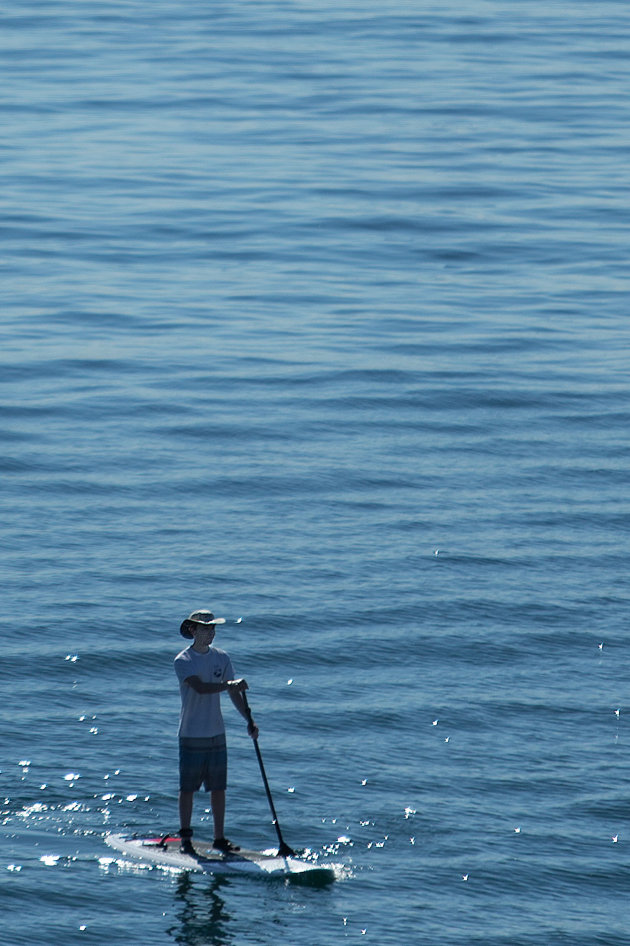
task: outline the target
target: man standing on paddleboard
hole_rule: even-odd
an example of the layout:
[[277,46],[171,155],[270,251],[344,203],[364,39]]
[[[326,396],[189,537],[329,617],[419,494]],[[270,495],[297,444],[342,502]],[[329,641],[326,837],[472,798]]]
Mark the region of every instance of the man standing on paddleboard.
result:
[[[248,721],[248,715],[242,694],[248,687],[245,679],[235,679],[231,659],[225,651],[212,646],[216,631],[216,625],[225,623],[225,618],[215,618],[212,612],[203,609],[194,612],[181,624],[180,634],[194,642],[178,654],[173,662],[180,686],[181,708],[179,731],[180,782],[179,804],[182,847],[183,853],[194,853],[191,827],[194,793],[202,788],[210,792],[214,826],[214,847],[226,853],[235,852],[240,849],[224,836],[225,800],[227,777],[227,750],[224,724],[221,712],[220,693],[227,691],[240,714]],[[248,723],[248,733],[254,739],[258,739],[258,729],[252,718]]]

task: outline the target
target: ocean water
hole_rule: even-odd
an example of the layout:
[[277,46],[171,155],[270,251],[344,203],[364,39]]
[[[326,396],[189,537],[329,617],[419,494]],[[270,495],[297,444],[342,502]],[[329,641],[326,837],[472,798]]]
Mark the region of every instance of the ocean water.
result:
[[[0,316],[2,672],[0,940],[8,945],[235,946],[362,944],[448,946],[626,946],[630,944],[628,766],[630,446],[628,267],[630,12],[626,2],[554,0],[311,0],[188,0],[24,0],[0,12],[1,119]],[[103,843],[107,831],[176,831],[178,690],[172,667],[182,618],[201,605],[228,618],[217,639],[246,679],[283,836],[291,846],[343,867],[339,880],[326,889],[130,868]],[[251,742],[238,715],[226,705],[230,768],[227,835],[248,847],[271,848],[276,840]],[[212,836],[207,801],[200,795],[194,808],[197,836]]]

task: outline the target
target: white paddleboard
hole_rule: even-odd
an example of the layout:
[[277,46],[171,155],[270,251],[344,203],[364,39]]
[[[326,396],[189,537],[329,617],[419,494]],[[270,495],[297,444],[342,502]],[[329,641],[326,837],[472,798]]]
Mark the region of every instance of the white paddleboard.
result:
[[260,876],[281,877],[315,883],[326,883],[335,879],[335,873],[332,868],[291,856],[281,856],[277,854],[246,850],[231,854],[223,854],[209,845],[194,841],[195,855],[182,853],[180,837],[143,837],[107,834],[104,839],[108,845],[125,857],[146,865],[175,870],[208,873],[236,874],[241,873]]

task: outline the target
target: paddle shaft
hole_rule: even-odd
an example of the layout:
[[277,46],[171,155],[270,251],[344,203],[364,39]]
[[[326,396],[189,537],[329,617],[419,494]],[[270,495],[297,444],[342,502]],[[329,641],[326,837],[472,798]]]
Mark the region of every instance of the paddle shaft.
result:
[[[257,738],[253,738],[256,754],[262,777],[267,797],[279,843],[279,855],[284,856],[294,856],[295,852],[287,845],[283,838],[265,770],[264,765]],[[249,724],[254,726],[252,715],[245,692],[241,693]]]

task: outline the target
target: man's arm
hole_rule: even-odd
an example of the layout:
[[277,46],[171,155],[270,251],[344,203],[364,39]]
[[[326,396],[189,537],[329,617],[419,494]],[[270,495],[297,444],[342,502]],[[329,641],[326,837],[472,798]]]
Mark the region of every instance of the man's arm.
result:
[[235,694],[240,694],[240,692],[247,689],[247,682],[243,679],[230,680],[218,683],[202,681],[196,674],[186,678],[184,682],[200,694],[211,694],[229,691],[230,695]]
[[234,689],[229,691],[230,697],[234,705],[243,718],[248,722],[248,734],[254,739],[258,739],[259,730],[253,719],[247,709],[241,694],[241,692],[248,688],[246,683],[244,687],[238,690]]

